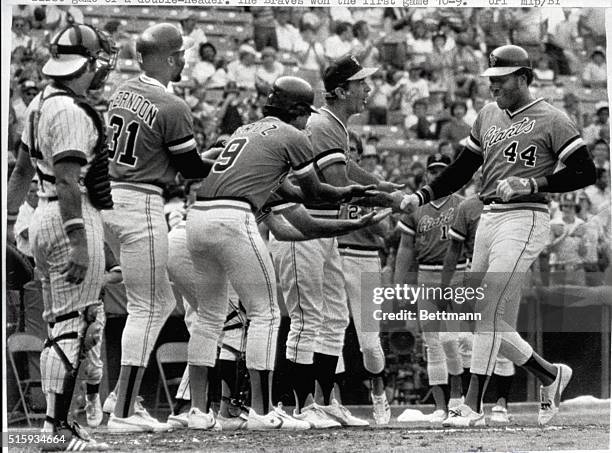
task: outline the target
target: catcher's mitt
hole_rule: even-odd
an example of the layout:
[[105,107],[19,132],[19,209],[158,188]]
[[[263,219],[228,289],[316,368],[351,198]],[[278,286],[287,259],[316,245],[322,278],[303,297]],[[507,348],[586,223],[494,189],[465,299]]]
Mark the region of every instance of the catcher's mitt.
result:
[[7,243],[6,246],[6,271],[7,289],[18,291],[22,289],[25,284],[33,279],[34,273],[33,267],[26,255],[19,251],[13,244]]

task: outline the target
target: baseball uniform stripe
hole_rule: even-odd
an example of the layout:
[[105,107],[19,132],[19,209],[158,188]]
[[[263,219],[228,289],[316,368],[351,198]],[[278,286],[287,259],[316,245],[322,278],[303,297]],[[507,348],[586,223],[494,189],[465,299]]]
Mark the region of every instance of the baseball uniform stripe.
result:
[[150,336],[150,332],[154,316],[155,309],[154,304],[156,294],[155,289],[155,270],[156,264],[155,262],[153,224],[151,214],[151,196],[147,194],[145,204],[145,212],[148,244],[149,248],[150,276],[150,293],[148,299],[150,301],[147,320],[145,326],[142,348],[141,353],[141,357],[146,357],[147,346],[147,342]]
[[299,178],[305,175],[314,170],[314,166],[312,162],[308,162],[303,165],[296,167],[295,166],[292,170],[294,175]]
[[[529,234],[523,245],[521,252],[516,260],[505,285],[504,288],[499,295],[499,297],[495,297],[496,302],[493,321],[493,343],[495,345],[496,337],[499,333],[497,327],[497,320],[500,303],[504,298],[516,269],[527,249],[528,244],[531,242],[535,230],[536,222],[536,216],[535,212],[532,212],[532,223]],[[486,368],[487,371],[491,365],[491,362],[497,360],[493,355],[493,350],[490,350]]]
[[171,145],[169,144],[167,145],[170,152],[175,154],[182,153],[189,151],[197,147],[197,143],[193,137],[191,137],[191,138],[184,142],[176,144]]
[[[274,292],[276,288],[272,284],[272,279],[268,272],[268,270],[255,240],[251,228],[251,216],[247,214],[245,221],[245,226],[248,237],[254,252],[260,265],[262,273],[265,279],[267,288],[270,313],[268,336],[265,350],[269,352],[266,355],[266,369],[273,369],[274,364],[270,365],[270,360],[271,356],[270,351],[276,345],[272,345],[273,333],[273,329],[272,327],[276,321],[274,310],[275,299],[274,301]],[[257,231],[257,226],[255,223],[255,228]],[[276,282],[275,277],[273,282]]]
[[399,220],[398,225],[398,226],[403,233],[410,235],[416,235],[416,234],[415,230],[410,227],[403,222]]
[[288,203],[284,203],[273,206],[270,207],[271,212],[278,214],[289,209],[299,206],[297,203],[287,202]]
[[543,100],[543,98],[537,98],[537,99],[513,112],[510,112],[510,111],[506,109],[505,111],[510,118],[511,118],[521,113]]
[[163,190],[162,188],[152,184],[141,183],[125,182],[111,182],[111,189],[119,189],[130,190],[140,192],[145,194],[158,195],[163,195]]
[[341,256],[359,257],[368,258],[379,258],[379,252],[375,250],[361,250],[350,248],[339,248],[339,252]]
[[483,212],[487,213],[500,212],[505,212],[515,210],[528,210],[539,211],[547,213],[549,212],[548,206],[546,204],[538,203],[530,203],[527,202],[523,203],[515,203],[493,204],[488,204],[483,207]]
[[53,154],[53,162],[54,164],[65,158],[72,158],[79,161],[79,165],[84,165],[87,163],[87,159],[85,153],[79,150],[66,150],[61,152]]
[[243,211],[252,212],[251,206],[248,202],[234,199],[219,198],[219,199],[198,200],[193,204],[192,208],[195,209],[205,211],[203,210],[218,209],[238,209]]
[[451,227],[448,232],[449,236],[454,239],[462,242],[465,241],[466,237],[465,235],[460,233]]
[[326,167],[336,163],[346,163],[346,157],[344,153],[340,150],[333,150],[327,153],[323,153],[318,156],[315,161],[316,165],[321,169],[326,168]]
[[314,217],[321,218],[332,218],[337,219],[339,214],[339,210],[337,209],[316,209],[306,208],[307,212]]
[[557,153],[559,161],[563,161],[576,150],[581,146],[585,146],[585,142],[583,140],[580,136],[575,136],[567,141],[558,151]]
[[296,292],[297,307],[299,310],[299,319],[297,320],[299,324],[297,331],[297,337],[295,343],[293,356],[296,357],[296,363],[297,361],[298,353],[298,349],[301,337],[304,327],[304,313],[303,309],[301,305],[301,295],[299,277],[297,267],[296,246],[296,242],[291,242],[291,253],[292,265],[293,269]]
[[466,141],[466,147],[472,151],[478,153],[478,154],[482,153],[482,149],[479,141],[471,134],[470,135]]

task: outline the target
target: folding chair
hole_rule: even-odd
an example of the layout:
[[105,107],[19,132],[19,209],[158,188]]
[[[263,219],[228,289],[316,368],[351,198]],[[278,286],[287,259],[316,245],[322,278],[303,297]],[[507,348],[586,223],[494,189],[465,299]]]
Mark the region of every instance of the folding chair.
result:
[[[20,399],[13,408],[7,418],[11,419],[11,417],[17,410],[20,405],[23,407],[24,415],[29,427],[32,427],[31,418],[40,419],[44,418],[46,414],[32,413],[28,406],[28,403],[26,398],[31,388],[41,387],[41,379],[26,378],[22,379],[17,366],[15,358],[15,354],[20,353],[35,354],[39,360],[44,345],[42,340],[34,335],[19,332],[10,336],[7,340],[7,347],[9,358],[15,378],[16,378]],[[19,418],[10,421],[16,421],[23,418]]]
[[181,383],[182,374],[176,377],[167,380],[164,368],[164,364],[177,363],[183,363],[187,364],[188,358],[188,342],[170,342],[160,345],[156,352],[156,359],[159,371],[160,379],[158,383],[156,395],[155,411],[157,411],[159,407],[161,386],[163,386],[169,408],[172,412],[174,406],[172,397],[169,388],[171,386],[177,386]]

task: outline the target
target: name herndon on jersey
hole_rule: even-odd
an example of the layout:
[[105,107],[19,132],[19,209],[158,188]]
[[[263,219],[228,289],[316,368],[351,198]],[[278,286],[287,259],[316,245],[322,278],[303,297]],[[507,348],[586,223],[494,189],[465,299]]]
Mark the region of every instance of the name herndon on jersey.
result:
[[128,110],[135,114],[151,128],[154,122],[159,110],[153,103],[139,94],[128,91],[118,91],[111,100],[109,105],[109,109],[116,108]]
[[439,217],[433,218],[427,215],[423,216],[418,222],[417,229],[418,233],[424,233],[436,227],[449,224],[452,219],[454,211],[454,208],[449,208],[448,211],[441,213]]
[[491,126],[486,132],[484,136],[483,147],[486,151],[491,146],[506,139],[529,133],[534,129],[536,120],[529,120],[529,117],[525,117],[521,121],[511,124],[507,129],[499,129],[495,126]]

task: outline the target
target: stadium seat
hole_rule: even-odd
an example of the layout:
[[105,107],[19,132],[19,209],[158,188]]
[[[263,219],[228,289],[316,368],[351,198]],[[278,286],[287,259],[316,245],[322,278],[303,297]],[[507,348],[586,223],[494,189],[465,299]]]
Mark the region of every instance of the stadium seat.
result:
[[[30,334],[19,332],[10,336],[7,340],[7,348],[10,362],[17,384],[19,392],[19,400],[9,413],[7,418],[12,422],[25,419],[30,427],[32,426],[31,419],[45,419],[45,413],[34,413],[28,403],[29,393],[30,389],[37,387],[41,387],[41,380],[23,376],[19,371],[16,360],[16,355],[21,353],[29,355],[39,363],[40,359],[40,355],[43,349],[43,342],[40,338]],[[23,408],[24,417],[12,418],[20,406]]]
[[159,346],[156,352],[156,359],[160,377],[157,388],[155,403],[155,411],[157,411],[160,405],[160,399],[161,387],[163,387],[169,408],[172,410],[174,406],[172,396],[170,392],[170,386],[177,386],[181,383],[182,373],[177,377],[167,378],[163,365],[172,364],[179,364],[184,363],[186,366],[188,357],[187,352],[188,342],[169,342]]

